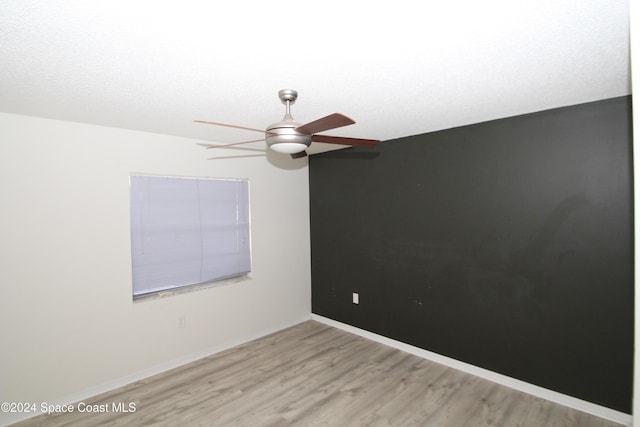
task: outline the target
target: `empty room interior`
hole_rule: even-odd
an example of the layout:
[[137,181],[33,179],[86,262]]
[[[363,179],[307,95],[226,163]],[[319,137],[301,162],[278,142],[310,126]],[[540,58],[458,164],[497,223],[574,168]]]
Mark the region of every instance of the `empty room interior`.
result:
[[636,337],[633,125],[632,66],[638,18],[627,0],[469,1],[357,5],[329,0],[320,7],[280,1],[217,5],[201,1],[164,2],[8,0],[0,8],[0,234],[3,338],[0,353],[0,425],[429,426],[640,426],[634,374]]

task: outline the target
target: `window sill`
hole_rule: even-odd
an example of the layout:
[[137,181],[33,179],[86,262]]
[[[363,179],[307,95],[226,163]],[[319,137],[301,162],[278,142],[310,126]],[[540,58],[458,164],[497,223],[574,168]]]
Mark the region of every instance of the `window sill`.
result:
[[145,294],[133,297],[133,302],[136,303],[160,299],[169,297],[203,290],[252,280],[250,273],[242,276],[234,277],[215,281],[183,286],[178,288]]

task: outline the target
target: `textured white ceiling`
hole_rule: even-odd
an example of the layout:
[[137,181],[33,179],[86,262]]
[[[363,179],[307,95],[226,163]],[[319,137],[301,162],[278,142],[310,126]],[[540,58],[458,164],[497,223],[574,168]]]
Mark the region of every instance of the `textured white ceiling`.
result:
[[192,123],[196,118],[261,128],[281,119],[285,111],[276,94],[280,88],[298,89],[299,99],[292,109],[296,121],[307,122],[333,112],[345,113],[358,123],[326,134],[386,140],[557,107],[630,94],[628,0],[490,0],[365,2],[325,0],[321,2],[249,1],[218,2],[195,0],[168,1],[124,0],[3,0],[0,6],[0,111],[175,135],[218,142],[232,142],[255,138],[257,134]]

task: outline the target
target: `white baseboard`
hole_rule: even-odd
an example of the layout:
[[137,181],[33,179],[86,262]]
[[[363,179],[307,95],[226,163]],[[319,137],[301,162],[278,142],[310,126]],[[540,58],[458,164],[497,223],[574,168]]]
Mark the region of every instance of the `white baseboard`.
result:
[[[307,316],[268,329],[262,330],[250,335],[238,338],[232,341],[223,344],[219,346],[214,346],[164,363],[158,364],[134,373],[77,392],[70,395],[46,400],[47,404],[54,405],[67,405],[82,401],[144,379],[184,365],[248,342],[271,334],[287,328],[309,320],[311,318]],[[19,414],[5,414],[0,420],[0,426],[7,426],[41,414],[39,413],[29,413]]]
[[312,313],[311,319],[346,331],[400,350],[482,378],[507,387],[556,403],[605,419],[630,427],[632,426],[633,419],[631,415],[563,394],[497,373],[432,352],[355,327]]

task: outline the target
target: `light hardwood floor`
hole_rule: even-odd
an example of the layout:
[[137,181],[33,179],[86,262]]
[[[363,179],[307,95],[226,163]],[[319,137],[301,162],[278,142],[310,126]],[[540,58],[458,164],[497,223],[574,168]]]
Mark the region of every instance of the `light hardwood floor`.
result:
[[[620,427],[614,423],[519,392],[314,321],[308,321],[290,328],[90,399],[83,403],[107,407],[109,412],[43,415],[15,424],[21,426],[239,426],[245,427],[272,426],[441,426],[445,427],[480,426],[581,426]],[[135,412],[117,413],[113,405],[123,404],[126,408],[131,401],[135,406]]]

